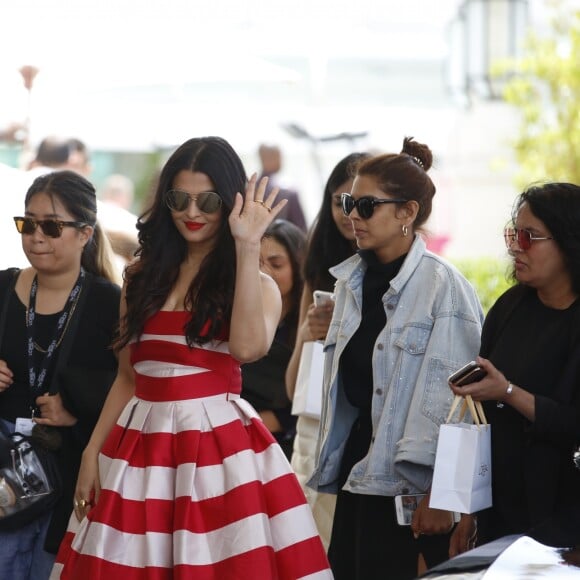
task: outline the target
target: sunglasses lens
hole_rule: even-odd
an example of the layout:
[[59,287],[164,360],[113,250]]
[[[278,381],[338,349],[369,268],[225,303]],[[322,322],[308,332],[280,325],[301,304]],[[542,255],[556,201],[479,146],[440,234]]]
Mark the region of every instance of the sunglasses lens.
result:
[[354,199],[350,196],[350,194],[343,193],[341,196],[341,202],[343,213],[347,216],[351,213],[355,205]]
[[217,212],[220,208],[222,204],[222,200],[220,196],[216,193],[211,191],[207,191],[199,194],[196,200],[196,204],[199,209],[203,212],[209,214]]
[[522,250],[526,250],[530,249],[531,245],[531,234],[527,230],[519,229],[517,232],[517,238],[518,244]]
[[529,231],[523,229],[509,228],[504,229],[504,239],[507,247],[510,248],[515,241],[521,250],[527,250],[531,248],[532,243],[531,234]]
[[39,223],[44,234],[49,237],[56,238],[60,237],[61,233],[62,233],[62,229],[57,221],[51,220],[46,220]]
[[171,190],[166,193],[166,203],[168,207],[172,210],[177,212],[186,210],[188,208],[190,201],[190,197],[186,192],[178,190]]
[[29,218],[16,218],[14,219],[18,232],[22,234],[33,234],[35,231],[37,226],[37,222]]
[[374,211],[374,207],[373,200],[369,198],[360,198],[358,201],[358,207],[357,207],[360,217],[364,219],[368,219],[372,216]]
[[505,228],[504,233],[504,240],[507,247],[508,248],[510,248],[513,243],[514,243],[516,236],[515,230],[512,228]]
[[14,218],[15,225],[17,229],[18,233],[25,233],[24,230],[24,220],[21,218]]

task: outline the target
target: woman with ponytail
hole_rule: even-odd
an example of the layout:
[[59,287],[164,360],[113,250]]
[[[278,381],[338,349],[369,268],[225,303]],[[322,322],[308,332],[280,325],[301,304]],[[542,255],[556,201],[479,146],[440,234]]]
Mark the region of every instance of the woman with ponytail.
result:
[[[85,178],[71,171],[58,171],[37,177],[26,194],[24,215],[13,218],[30,266],[22,270],[14,268],[0,272],[0,308],[5,312],[0,330],[0,420],[3,433],[18,432],[35,437],[42,435],[53,453],[62,479],[62,493],[54,507],[29,522],[9,525],[11,508],[3,501],[0,516],[0,578],[44,580],[48,577],[73,507],[73,491],[83,449],[87,442],[116,373],[117,360],[111,348],[118,326],[120,288],[114,282],[110,247],[97,222],[95,189]],[[4,486],[5,498],[11,496]]]

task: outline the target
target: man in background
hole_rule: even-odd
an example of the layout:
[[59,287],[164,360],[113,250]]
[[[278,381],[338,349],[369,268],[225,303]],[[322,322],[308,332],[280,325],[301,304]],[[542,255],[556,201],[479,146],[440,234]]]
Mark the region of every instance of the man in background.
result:
[[280,192],[277,199],[287,199],[288,203],[281,212],[278,217],[290,221],[304,231],[307,230],[305,216],[300,201],[298,192],[294,189],[286,188],[277,181],[276,175],[280,172],[282,165],[282,155],[279,147],[275,145],[261,144],[258,150],[261,166],[261,173],[260,178],[266,176],[269,178],[266,195],[274,187],[280,187]]

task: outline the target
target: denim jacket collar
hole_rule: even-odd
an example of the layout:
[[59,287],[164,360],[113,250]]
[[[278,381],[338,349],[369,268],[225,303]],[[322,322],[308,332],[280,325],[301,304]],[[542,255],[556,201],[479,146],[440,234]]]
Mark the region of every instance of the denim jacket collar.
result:
[[[389,292],[397,294],[401,291],[419,264],[426,251],[426,245],[424,240],[419,234],[415,234],[415,237],[407,256],[397,275],[391,282],[391,289]],[[328,270],[338,280],[351,280],[349,286],[356,287],[360,284],[367,266],[365,262],[357,255],[355,255]],[[357,275],[350,277],[358,270]]]

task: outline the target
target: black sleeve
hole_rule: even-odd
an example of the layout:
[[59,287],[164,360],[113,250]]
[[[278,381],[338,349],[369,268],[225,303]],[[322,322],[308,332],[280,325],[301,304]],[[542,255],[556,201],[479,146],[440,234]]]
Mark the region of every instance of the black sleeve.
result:
[[74,432],[82,446],[86,445],[98,418],[107,395],[117,373],[118,362],[112,346],[118,328],[119,314],[120,290],[116,285],[97,279],[93,284],[83,309],[83,315],[79,322],[71,351],[67,363],[61,370],[56,378],[64,406],[78,419]]
[[532,427],[533,434],[538,438],[547,440],[556,445],[568,447],[575,445],[580,441],[580,342],[576,342],[572,350],[565,369],[552,397],[536,395],[535,400],[536,417]]

